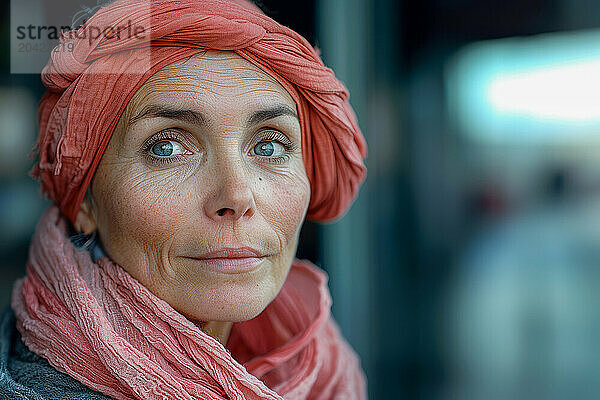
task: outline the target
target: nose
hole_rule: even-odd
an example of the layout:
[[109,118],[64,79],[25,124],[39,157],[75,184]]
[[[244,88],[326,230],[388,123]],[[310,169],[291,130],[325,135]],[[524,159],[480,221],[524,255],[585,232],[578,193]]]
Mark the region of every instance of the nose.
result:
[[233,161],[216,169],[214,176],[215,185],[205,202],[204,209],[207,216],[216,221],[222,221],[228,219],[233,220],[237,220],[243,217],[251,217],[256,212],[256,206],[249,176],[240,162]]

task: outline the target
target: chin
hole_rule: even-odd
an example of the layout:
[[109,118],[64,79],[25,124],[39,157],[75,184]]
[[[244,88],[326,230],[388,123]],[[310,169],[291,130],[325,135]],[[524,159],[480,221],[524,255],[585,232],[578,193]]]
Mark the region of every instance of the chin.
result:
[[252,272],[240,274],[215,274],[211,272],[200,272],[192,264],[192,268],[185,268],[186,273],[181,275],[178,280],[179,284],[163,284],[156,285],[158,290],[164,292],[156,294],[167,301],[172,306],[191,320],[198,321],[216,321],[239,322],[249,320],[259,315],[276,297],[280,291],[287,277],[292,260],[277,258],[271,260]]
[[222,285],[219,289],[203,291],[197,295],[192,294],[186,299],[181,299],[177,302],[181,306],[176,308],[190,319],[196,321],[216,321],[239,322],[249,320],[257,316],[274,300],[282,286],[274,287],[258,283],[251,284],[247,283],[242,285],[231,283]]
[[205,305],[202,306],[204,312],[197,312],[186,313],[181,310],[179,310],[191,320],[194,321],[213,321],[240,322],[252,319],[259,315],[270,303],[274,299],[270,298],[268,299],[253,299],[253,301],[243,301],[233,306],[227,305],[223,305],[216,307],[213,309],[206,309]]

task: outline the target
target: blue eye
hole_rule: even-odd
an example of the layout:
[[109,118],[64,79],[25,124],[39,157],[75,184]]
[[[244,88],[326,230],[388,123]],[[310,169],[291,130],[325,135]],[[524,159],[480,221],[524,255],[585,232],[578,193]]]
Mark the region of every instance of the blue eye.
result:
[[269,157],[276,156],[276,157],[284,155],[285,151],[284,146],[277,142],[271,141],[264,141],[257,144],[253,149],[255,154],[260,156]]
[[169,140],[163,140],[158,142],[153,146],[151,150],[154,155],[162,157],[167,157],[176,154],[184,154],[185,150],[182,145],[175,141]]

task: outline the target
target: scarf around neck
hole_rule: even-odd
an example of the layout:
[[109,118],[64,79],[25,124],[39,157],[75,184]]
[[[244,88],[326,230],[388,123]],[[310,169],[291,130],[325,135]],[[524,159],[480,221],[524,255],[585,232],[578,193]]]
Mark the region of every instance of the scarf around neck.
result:
[[35,231],[30,249],[26,277],[16,283],[13,291],[12,306],[23,341],[30,350],[46,359],[54,368],[71,376],[93,389],[118,399],[366,399],[366,380],[357,356],[340,334],[338,327],[330,315],[331,298],[328,291],[326,274],[309,262],[295,260],[280,292],[264,311],[252,320],[234,323],[226,347],[208,335],[164,301],[158,298],[107,256],[93,262],[88,251],[76,248],[68,236],[68,222],[56,206],[51,206],[43,215]]

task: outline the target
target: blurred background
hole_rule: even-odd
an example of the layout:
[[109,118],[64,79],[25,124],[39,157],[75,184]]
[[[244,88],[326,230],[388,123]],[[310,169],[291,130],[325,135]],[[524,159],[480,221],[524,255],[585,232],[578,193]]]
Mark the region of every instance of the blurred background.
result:
[[[302,2],[263,1],[266,14],[301,33],[321,50],[323,60],[349,88],[359,122],[369,144],[368,177],[354,206],[340,222],[323,226],[307,223],[304,227],[298,257],[310,259],[329,272],[334,314],[345,336],[359,354],[368,377],[370,399],[596,399],[600,394],[600,352],[596,343],[600,334],[600,124],[600,0],[430,0],[426,2],[382,0],[306,0]],[[37,135],[36,110],[43,89],[37,75],[10,73],[11,6],[4,1],[0,17],[0,154],[0,218],[5,226],[0,231],[0,306],[7,306],[13,281],[23,274],[30,236],[46,204],[40,197],[38,185],[26,175],[32,163],[27,156]]]

